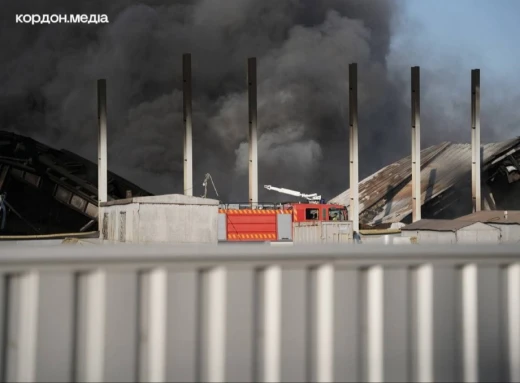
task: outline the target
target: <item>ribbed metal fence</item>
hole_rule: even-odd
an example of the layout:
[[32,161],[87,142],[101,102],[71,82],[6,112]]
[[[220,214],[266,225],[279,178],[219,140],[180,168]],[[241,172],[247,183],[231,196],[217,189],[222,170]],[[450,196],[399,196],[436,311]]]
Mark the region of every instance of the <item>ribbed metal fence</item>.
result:
[[340,381],[520,381],[520,248],[500,246],[469,247],[463,246],[347,246],[343,245],[274,247],[258,245],[216,246],[66,246],[40,247],[0,247],[1,299],[0,343],[2,350],[0,365],[3,381],[169,381],[215,381],[228,382],[267,381]]

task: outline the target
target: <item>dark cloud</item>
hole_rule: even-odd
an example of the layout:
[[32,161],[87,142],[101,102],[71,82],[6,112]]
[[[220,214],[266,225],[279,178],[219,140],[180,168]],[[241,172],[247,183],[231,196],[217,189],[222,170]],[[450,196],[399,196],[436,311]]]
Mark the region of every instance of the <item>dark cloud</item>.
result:
[[[96,78],[107,78],[108,94],[110,168],[153,192],[182,192],[182,122],[181,57],[183,52],[192,52],[194,84],[194,108],[195,194],[201,194],[204,172],[212,174],[221,195],[230,199],[247,199],[247,148],[245,143],[247,130],[246,60],[250,56],[258,57],[260,184],[272,184],[331,197],[348,187],[348,63],[357,62],[359,66],[360,111],[362,174],[374,170],[408,151],[409,120],[408,101],[399,96],[404,85],[387,67],[394,19],[400,11],[400,4],[389,0],[356,1],[338,0],[229,0],[218,2],[211,0],[187,1],[37,1],[19,0],[2,6],[0,41],[3,53],[0,59],[0,121],[2,128],[28,135],[57,147],[64,147],[92,159],[96,158]],[[108,14],[109,25],[80,24],[44,25],[14,24],[16,13]],[[279,196],[260,192],[264,200]]]

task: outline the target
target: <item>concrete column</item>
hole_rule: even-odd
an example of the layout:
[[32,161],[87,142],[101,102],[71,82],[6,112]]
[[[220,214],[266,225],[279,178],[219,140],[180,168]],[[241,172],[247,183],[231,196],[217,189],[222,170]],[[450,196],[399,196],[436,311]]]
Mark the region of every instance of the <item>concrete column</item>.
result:
[[420,67],[416,66],[411,68],[411,114],[412,152],[411,156],[412,166],[412,217],[413,223],[421,219],[421,158],[420,135]]
[[249,203],[253,204],[258,203],[258,148],[257,125],[257,69],[256,58],[248,58],[248,95],[249,117],[249,132],[248,136],[249,144]]
[[108,186],[107,152],[107,113],[106,90],[106,79],[100,79],[97,81],[98,103],[98,222],[99,232],[102,233],[102,217],[100,204],[103,202],[107,202],[108,194],[107,190]]
[[472,193],[473,213],[481,210],[482,199],[481,194],[481,154],[480,131],[480,69],[475,69],[471,71],[471,118],[472,132],[471,136],[472,158]]
[[349,137],[350,173],[350,215],[349,219],[353,222],[353,231],[358,233],[359,229],[359,169],[358,146],[358,108],[357,85],[357,63],[353,63],[349,65],[349,130],[350,134]]
[[183,110],[184,132],[183,146],[184,154],[184,194],[188,196],[193,196],[193,160],[192,137],[192,82],[191,59],[191,54],[183,54]]

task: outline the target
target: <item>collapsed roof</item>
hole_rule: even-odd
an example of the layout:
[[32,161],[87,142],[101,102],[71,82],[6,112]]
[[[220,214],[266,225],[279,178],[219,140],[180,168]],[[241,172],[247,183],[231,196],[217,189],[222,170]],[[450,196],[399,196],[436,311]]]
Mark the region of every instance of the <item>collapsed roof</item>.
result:
[[[452,219],[472,212],[471,191],[471,145],[445,142],[427,148],[421,151],[421,181],[422,217]],[[398,222],[410,222],[412,209],[411,158],[409,156],[381,169],[359,183],[359,200],[360,224],[375,225]],[[520,137],[506,141],[483,145],[482,166],[482,191],[484,207],[491,210],[499,209],[518,210],[520,206],[518,194],[520,175]],[[350,206],[350,192],[346,191],[331,199],[330,202]]]
[[[77,232],[81,230],[96,229],[98,197],[97,180],[97,165],[67,150],[56,150],[30,138],[9,132],[0,131],[0,193],[5,194],[5,201],[8,207],[8,214],[5,227],[1,230],[3,234],[40,234]],[[129,193],[133,196],[148,196],[152,194],[109,171],[108,176],[108,200],[125,198]]]

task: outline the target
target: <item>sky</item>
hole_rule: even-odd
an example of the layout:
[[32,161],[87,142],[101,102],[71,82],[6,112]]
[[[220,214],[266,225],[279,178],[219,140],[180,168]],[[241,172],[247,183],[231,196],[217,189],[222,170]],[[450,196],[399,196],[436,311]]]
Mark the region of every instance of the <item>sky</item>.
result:
[[[425,147],[445,141],[470,143],[470,86],[472,69],[481,69],[481,137],[483,143],[500,141],[520,136],[520,117],[517,113],[517,106],[520,102],[520,73],[517,68],[520,57],[520,51],[516,36],[520,36],[520,26],[516,17],[520,12],[520,1],[511,0],[402,0],[402,14],[397,17],[387,62],[393,76],[403,83],[405,88],[409,87],[410,78],[409,67],[416,65],[421,66],[421,146]],[[409,92],[403,92],[400,96],[404,104],[409,105]]]
[[[512,76],[520,87],[520,74],[518,70],[518,63],[520,59],[520,52],[517,35],[520,36],[520,24],[517,19],[520,12],[520,2],[516,0],[405,0],[406,19],[413,20],[420,25],[419,32],[415,37],[422,40],[423,49],[445,54],[456,55],[468,55],[470,60],[461,57],[465,67],[473,66],[482,69],[481,76],[485,76],[485,71],[501,77]],[[393,44],[398,44],[409,37],[409,30],[400,27]],[[436,67],[440,64],[434,59],[432,64],[428,60],[424,60],[421,65]]]

